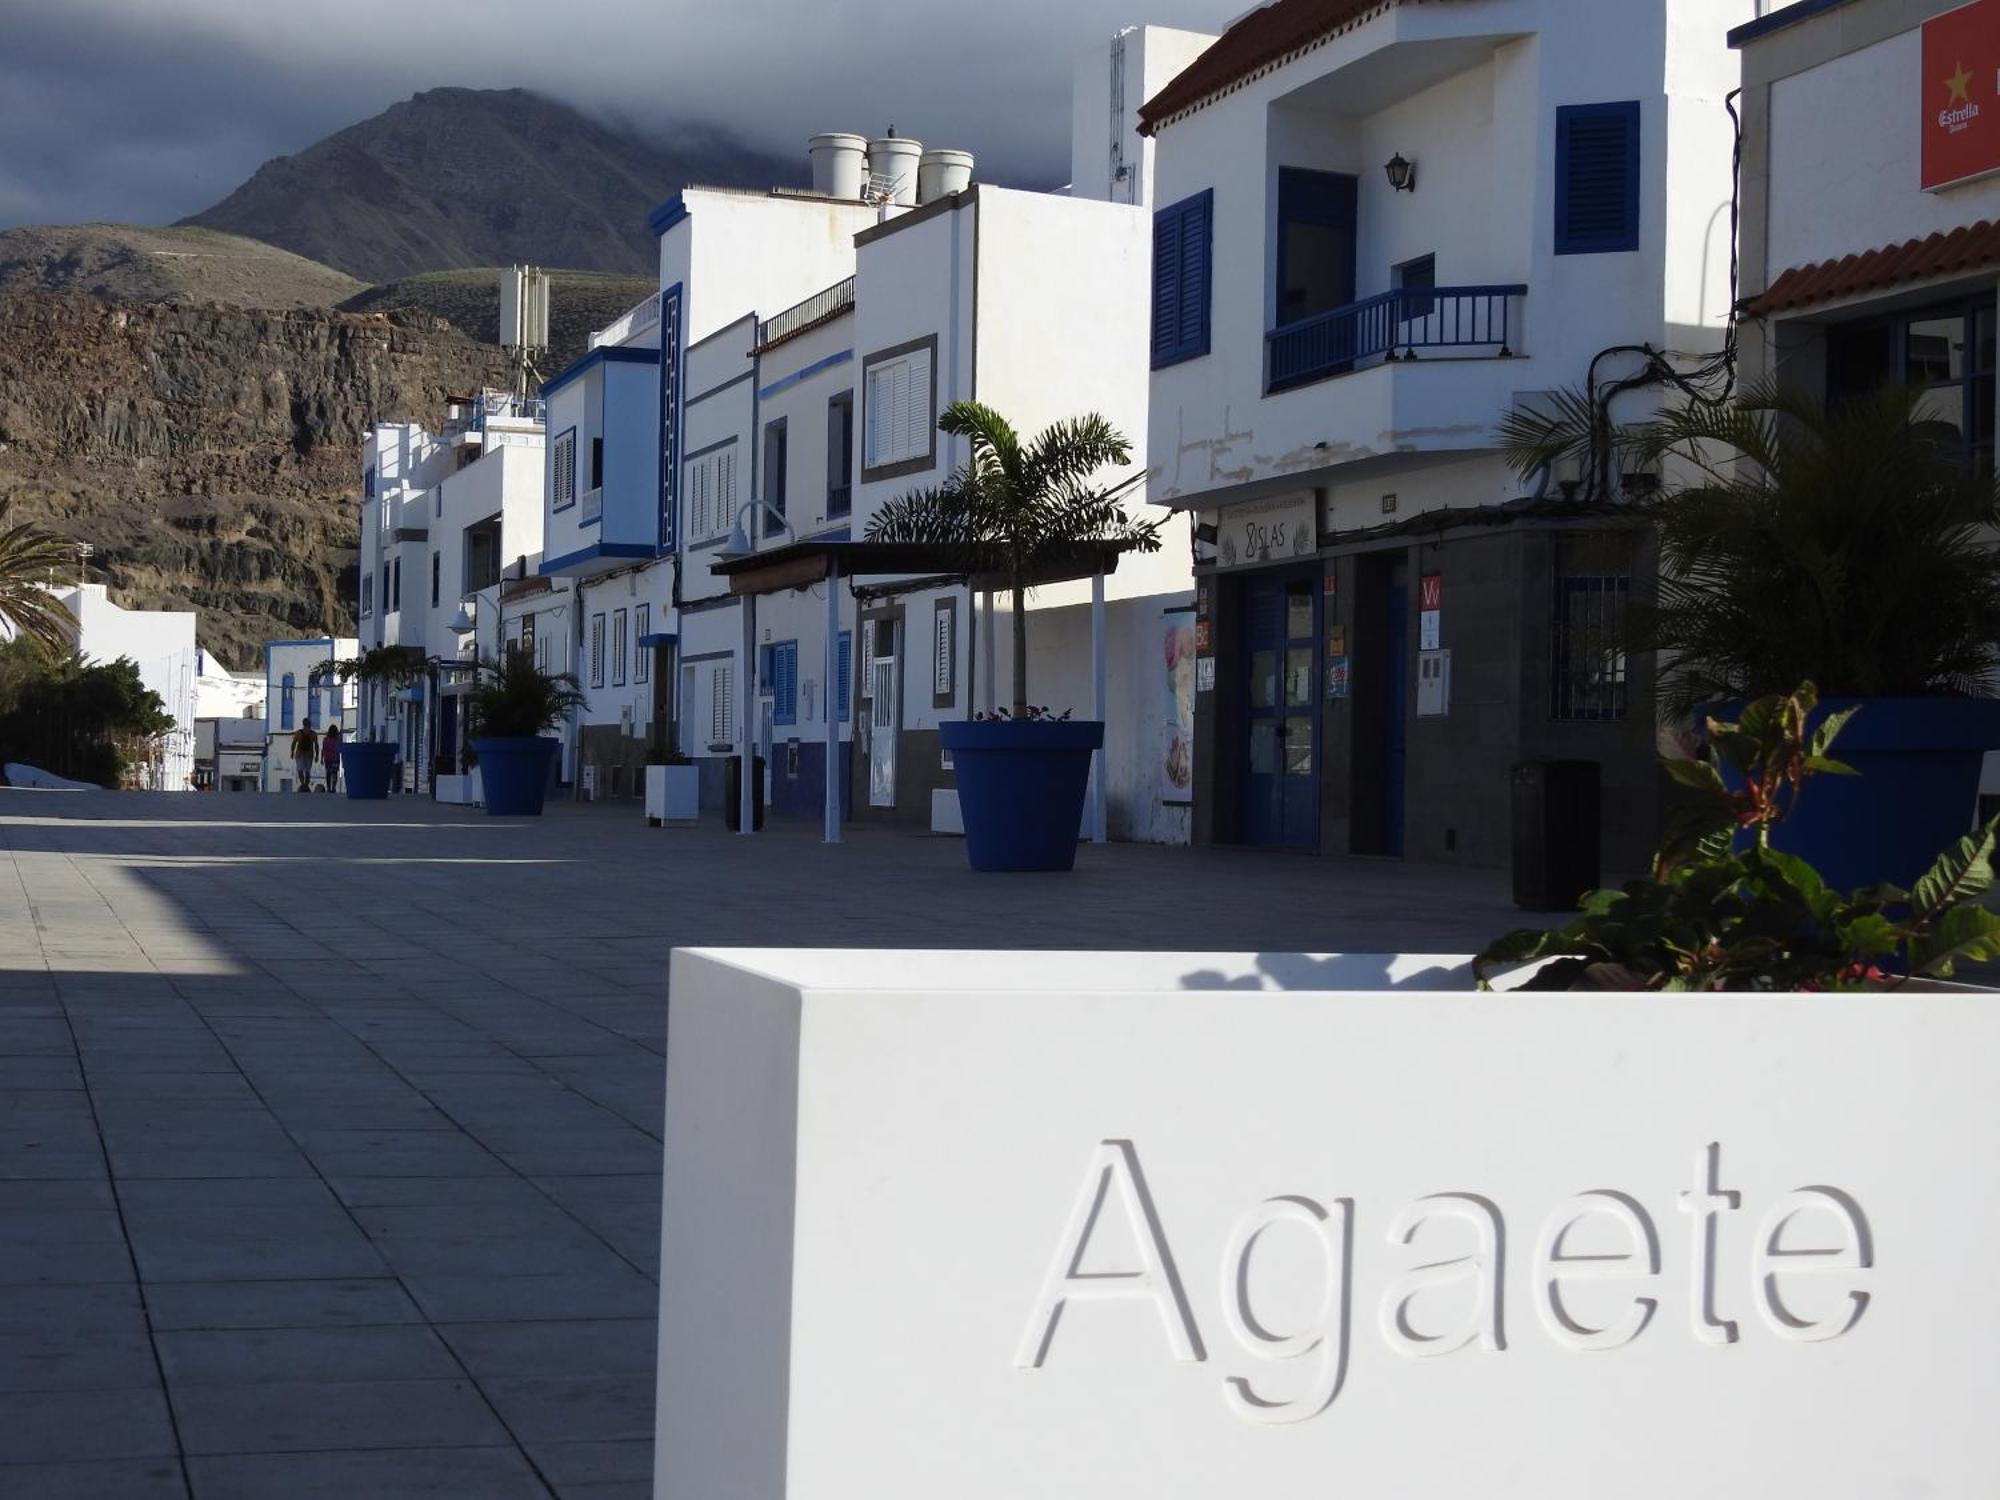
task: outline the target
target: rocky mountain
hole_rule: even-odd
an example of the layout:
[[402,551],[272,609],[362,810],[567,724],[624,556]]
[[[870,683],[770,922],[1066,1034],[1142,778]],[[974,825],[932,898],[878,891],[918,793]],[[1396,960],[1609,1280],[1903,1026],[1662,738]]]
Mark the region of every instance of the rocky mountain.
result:
[[326,630],[352,634],[361,437],[374,421],[433,420],[445,395],[505,381],[504,356],[421,311],[363,314],[317,309],[278,311],[175,304],[120,305],[85,296],[0,296],[0,498],[15,519],[37,519],[94,548],[90,576],[109,583],[121,605],[200,610],[203,643],[236,668],[253,666],[263,640]]
[[40,293],[83,293],[117,302],[209,302],[269,308],[325,307],[357,295],[365,284],[342,272],[259,241],[200,228],[155,229],[115,223],[15,228],[0,232],[0,297]]
[[656,251],[645,220],[650,209],[692,179],[723,185],[768,185],[800,179],[804,163],[776,162],[707,131],[684,132],[671,144],[657,145],[597,123],[569,106],[526,90],[430,89],[292,155],[272,159],[224,200],[182,222],[269,242],[367,281],[383,282],[423,272],[526,262],[577,269],[642,275],[654,268]]

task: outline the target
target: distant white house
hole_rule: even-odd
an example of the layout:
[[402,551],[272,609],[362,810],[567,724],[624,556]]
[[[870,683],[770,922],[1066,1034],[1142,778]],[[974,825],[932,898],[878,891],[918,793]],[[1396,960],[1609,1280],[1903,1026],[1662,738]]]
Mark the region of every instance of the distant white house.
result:
[[316,668],[356,656],[360,643],[354,638],[318,637],[267,642],[263,651],[267,733],[260,788],[269,793],[298,791],[289,741],[299,729],[308,726],[321,734],[337,716],[349,736],[356,730],[355,691],[351,684],[344,686],[332,677],[314,675]]
[[152,756],[136,768],[142,787],[161,790],[191,789],[195,770],[195,722],[202,657],[196,638],[197,613],[190,611],[131,610],[112,603],[106,584],[84,583],[59,587],[56,595],[69,609],[77,621],[76,649],[87,662],[106,664],[125,658],[134,662],[143,685],[158,694],[175,727],[159,740]]
[[420,681],[401,689],[357,685],[355,705],[360,736],[397,743],[409,788],[428,791],[437,765],[457,765],[466,744],[460,692],[471,676],[460,664],[497,657],[502,641],[501,594],[523,586],[548,592],[533,582],[544,546],[542,403],[491,390],[448,401],[436,432],[416,424],[378,424],[363,442],[358,647],[408,646],[433,665]]

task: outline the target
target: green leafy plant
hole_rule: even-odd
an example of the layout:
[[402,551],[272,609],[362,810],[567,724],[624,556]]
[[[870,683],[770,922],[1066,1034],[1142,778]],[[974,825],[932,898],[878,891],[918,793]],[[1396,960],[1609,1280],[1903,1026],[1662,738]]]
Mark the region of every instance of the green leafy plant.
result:
[[961,401],[944,409],[938,430],[969,439],[971,459],[941,485],[890,499],[871,519],[864,535],[870,541],[920,543],[963,551],[968,571],[996,570],[1006,579],[1012,598],[1013,718],[1029,718],[1025,593],[1037,575],[1083,544],[1114,541],[1133,551],[1158,551],[1162,521],[1132,519],[1124,511],[1124,500],[1144,478],[1143,471],[1108,486],[1095,477],[1105,468],[1130,462],[1132,445],[1104,416],[1094,413],[1055,423],[1027,443],[1001,414],[978,402]]
[[571,672],[544,672],[527,651],[505,650],[498,662],[482,657],[474,666],[474,682],[464,697],[474,736],[497,738],[532,738],[558,726],[586,700],[579,681]]
[[1812,776],[1855,774],[1829,752],[1855,708],[1828,715],[1815,731],[1808,726],[1819,695],[1808,683],[1791,693],[1752,701],[1734,722],[1708,721],[1710,750],[1735,774],[1727,778],[1713,760],[1668,759],[1665,767],[1683,791],[1649,878],[1587,896],[1579,916],[1561,928],[1520,930],[1500,937],[1475,958],[1475,971],[1483,988],[1495,970],[1545,960],[1523,989],[1702,990],[1872,990],[1896,987],[1913,977],[1950,977],[1957,962],[2000,960],[2000,917],[1978,903],[1994,881],[1993,860],[2000,819],[1959,841],[1907,892],[1886,884],[1845,895],[1827,886],[1808,862],[1771,847],[1770,830],[1792,812]]
[[1990,544],[1991,527],[2000,522],[2000,485],[1966,467],[1956,433],[1926,421],[1922,390],[1894,386],[1832,405],[1764,385],[1728,403],[1689,402],[1648,422],[1612,429],[1600,404],[1562,392],[1547,412],[1515,411],[1500,423],[1511,463],[1523,474],[1581,462],[1599,490],[1608,454],[1618,453],[1617,468],[1662,474],[1664,486],[1628,502],[1656,522],[1660,548],[1658,601],[1631,614],[1632,647],[1660,652],[1662,698],[1676,712],[1782,693],[1807,680],[1836,697],[1979,695],[2000,660],[2000,552]]
[[69,607],[49,588],[59,568],[74,567],[77,558],[74,544],[28,523],[4,525],[8,508],[0,504],[0,622],[50,652],[59,654],[72,649],[78,625]]
[[159,695],[144,685],[135,662],[125,657],[109,663],[90,663],[74,652],[56,654],[35,638],[24,635],[0,644],[0,762],[19,761],[59,775],[115,788],[125,783],[139,764],[155,756],[160,739],[177,727]]
[[383,686],[393,689],[406,687],[426,678],[429,666],[428,659],[419,647],[401,645],[385,645],[371,648],[355,658],[322,661],[314,665],[309,675],[315,686],[333,677],[343,684],[351,682]]

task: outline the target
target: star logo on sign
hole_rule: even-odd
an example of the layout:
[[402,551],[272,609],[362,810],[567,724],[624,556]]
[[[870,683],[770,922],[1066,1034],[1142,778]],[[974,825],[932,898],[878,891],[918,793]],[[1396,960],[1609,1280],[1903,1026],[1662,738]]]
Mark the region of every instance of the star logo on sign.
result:
[[1951,93],[1947,106],[1969,103],[1969,87],[1973,77],[1960,60],[1957,64],[1957,71],[1945,79],[1945,84]]

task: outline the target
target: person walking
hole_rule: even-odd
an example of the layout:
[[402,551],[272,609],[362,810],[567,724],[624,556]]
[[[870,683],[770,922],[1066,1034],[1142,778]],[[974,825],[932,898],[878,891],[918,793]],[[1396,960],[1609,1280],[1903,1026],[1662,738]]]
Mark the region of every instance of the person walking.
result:
[[341,767],[340,752],[343,736],[339,719],[330,720],[321,742],[325,791],[329,793],[337,792]]
[[318,748],[318,736],[314,730],[312,722],[308,717],[291,738],[290,745],[297,783],[296,791],[304,793],[312,791],[312,771]]

